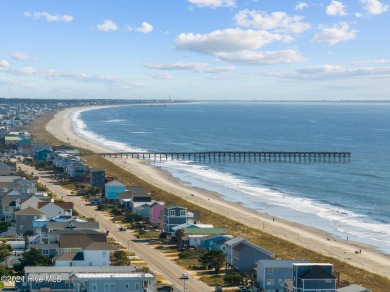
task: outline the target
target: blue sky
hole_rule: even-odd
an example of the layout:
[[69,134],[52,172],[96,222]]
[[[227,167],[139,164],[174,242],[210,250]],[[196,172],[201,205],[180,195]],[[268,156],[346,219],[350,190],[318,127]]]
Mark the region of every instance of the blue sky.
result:
[[279,100],[390,100],[390,33],[390,0],[295,1],[285,0],[69,0],[1,0],[0,8],[0,97],[14,98],[101,98],[142,99],[180,99]]

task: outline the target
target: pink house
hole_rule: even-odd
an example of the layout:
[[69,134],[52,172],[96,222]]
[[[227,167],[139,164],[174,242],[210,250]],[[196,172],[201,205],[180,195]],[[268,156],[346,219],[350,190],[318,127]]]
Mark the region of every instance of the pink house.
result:
[[161,220],[160,219],[160,213],[163,209],[164,211],[165,206],[163,202],[156,202],[151,205],[150,204],[149,217],[149,222],[152,224],[159,224]]

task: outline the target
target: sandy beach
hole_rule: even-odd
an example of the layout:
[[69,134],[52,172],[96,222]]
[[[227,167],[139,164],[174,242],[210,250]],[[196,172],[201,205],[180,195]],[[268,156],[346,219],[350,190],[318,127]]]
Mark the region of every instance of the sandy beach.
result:
[[[156,167],[135,159],[117,158],[114,159],[104,158],[109,160],[146,181],[166,191],[216,213],[223,215],[248,226],[253,227],[289,241],[306,248],[348,263],[355,266],[386,277],[390,279],[390,256],[375,250],[374,248],[360,243],[334,238],[324,232],[298,224],[277,218],[274,218],[243,207],[239,204],[229,202],[222,200],[218,194],[191,187],[180,183],[180,181],[174,178],[168,173]],[[47,124],[46,129],[58,139],[75,146],[90,150],[94,152],[112,152],[112,151],[89,141],[85,140],[78,136],[73,129],[71,116],[73,112],[87,108],[73,108],[63,110],[57,113],[53,119]],[[355,252],[361,250],[361,254]]]

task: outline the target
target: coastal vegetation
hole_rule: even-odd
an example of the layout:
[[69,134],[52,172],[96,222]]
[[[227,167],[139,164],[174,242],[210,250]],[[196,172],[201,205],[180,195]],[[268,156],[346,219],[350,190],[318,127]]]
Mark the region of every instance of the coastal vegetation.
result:
[[[90,166],[94,168],[104,169],[107,174],[127,185],[134,185],[143,186],[147,192],[150,192],[155,200],[168,203],[172,203],[187,207],[190,210],[199,210],[201,215],[202,221],[217,226],[223,221],[224,227],[228,228],[229,234],[246,238],[251,242],[264,248],[276,254],[276,257],[282,259],[306,259],[312,262],[328,262],[334,264],[335,273],[340,283],[344,284],[353,283],[359,284],[374,291],[383,291],[383,287],[390,287],[390,279],[370,272],[325,255],[320,254],[292,243],[281,238],[276,237],[257,229],[252,228],[228,218],[212,212],[158,188],[142,180],[135,175],[126,171],[120,167],[104,159],[98,155],[89,155],[84,157],[86,163]],[[50,145],[57,145],[64,143],[58,140],[44,129],[46,124],[55,114],[49,114],[37,120],[29,127],[35,140],[44,141]],[[79,149],[84,153],[91,153],[86,149]]]

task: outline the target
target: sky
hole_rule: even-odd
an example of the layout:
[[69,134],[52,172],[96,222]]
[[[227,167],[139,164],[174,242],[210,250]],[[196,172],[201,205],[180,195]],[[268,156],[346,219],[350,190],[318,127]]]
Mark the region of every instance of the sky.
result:
[[293,1],[289,0],[68,0],[0,0],[0,96],[5,98],[106,99],[238,100],[390,100],[390,0]]

